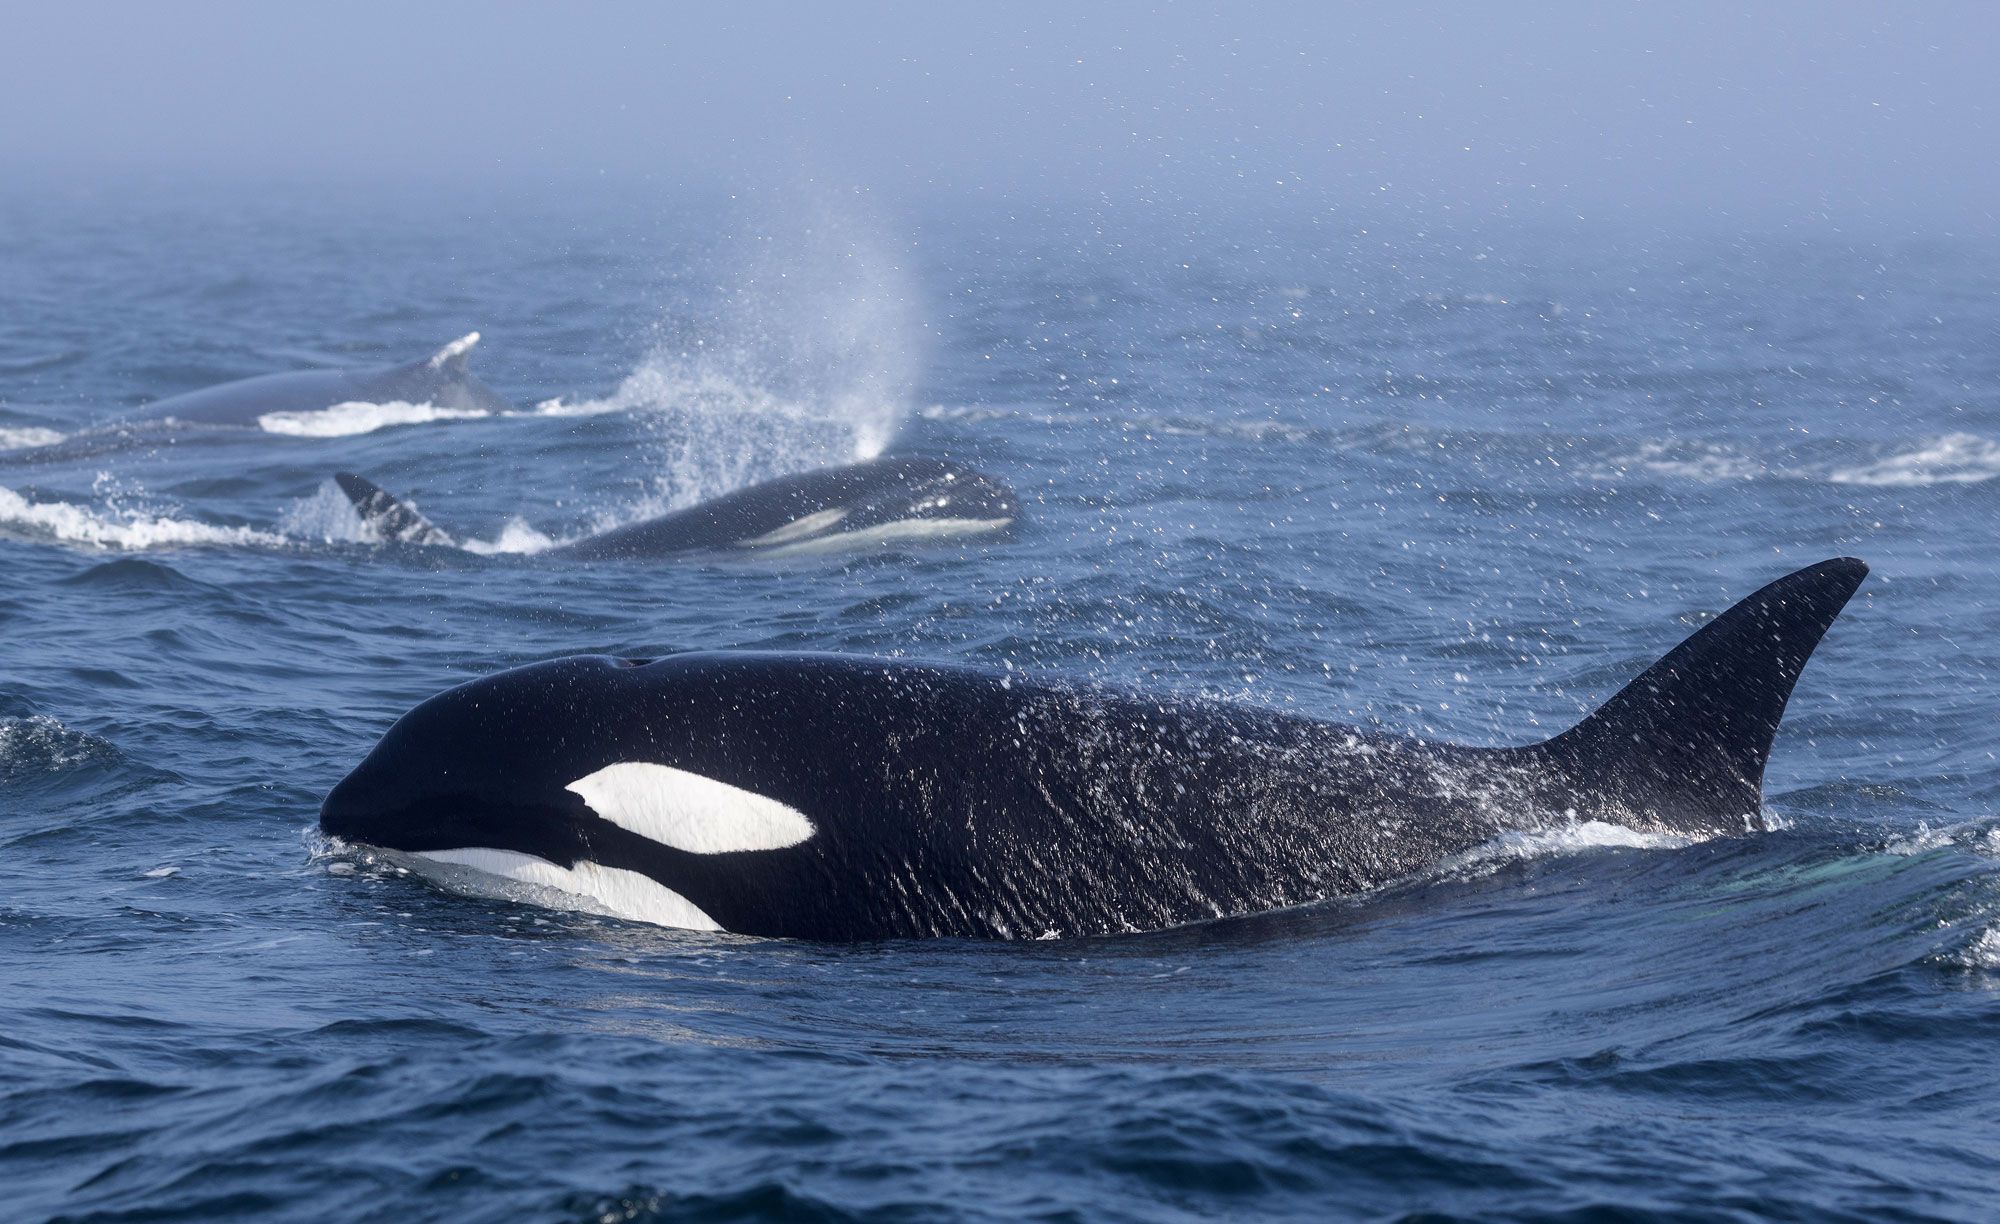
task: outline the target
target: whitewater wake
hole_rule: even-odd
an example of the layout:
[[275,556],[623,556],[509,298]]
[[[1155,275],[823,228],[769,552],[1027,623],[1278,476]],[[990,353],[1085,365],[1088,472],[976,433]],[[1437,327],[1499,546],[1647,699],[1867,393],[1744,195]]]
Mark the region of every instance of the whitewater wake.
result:
[[2000,475],[2000,442],[1970,433],[1957,432],[1923,440],[1878,458],[1858,463],[1779,463],[1728,447],[1702,443],[1651,442],[1588,473],[1599,478],[1617,479],[1637,470],[1655,475],[1706,483],[1761,479],[1821,481],[1843,485],[1911,488],[1984,482]]
[[1827,478],[1835,483],[1896,487],[1919,487],[1939,484],[1984,482],[2000,474],[2000,442],[1968,433],[1951,433],[1924,444],[1913,450],[1891,456],[1874,463],[1834,470]]
[[32,537],[109,550],[139,551],[156,548],[213,545],[283,546],[291,542],[285,535],[248,527],[216,525],[114,506],[97,509],[60,501],[32,502],[13,490],[0,485],[0,528]]

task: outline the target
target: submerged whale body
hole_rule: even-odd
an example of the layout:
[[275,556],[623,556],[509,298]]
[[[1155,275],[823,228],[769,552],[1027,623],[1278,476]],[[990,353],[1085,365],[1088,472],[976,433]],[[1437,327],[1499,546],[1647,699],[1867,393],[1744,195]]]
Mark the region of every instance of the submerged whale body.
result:
[[1701,629],[1568,732],[1526,747],[1478,748],[1401,738],[1260,709],[989,674],[973,670],[836,656],[708,653],[641,661],[577,656],[511,670],[448,690],[408,712],[323,803],[321,829],[340,840],[393,850],[415,866],[457,878],[557,890],[621,915],[678,927],[827,941],[909,937],[1059,937],[1145,930],[1353,894],[1420,871],[1508,829],[1587,818],[1699,836],[1761,828],[1761,780],[1776,728],[1806,659],[1868,571],[1844,558],[1801,570],[1758,591]]
[[264,424],[264,418],[318,412],[346,403],[425,405],[448,413],[487,415],[510,411],[513,405],[470,373],[466,362],[480,335],[475,332],[446,345],[428,357],[405,364],[380,367],[307,370],[257,376],[205,388],[153,402],[138,411],[146,419],[254,427]]
[[[1020,513],[1014,493],[995,479],[949,461],[919,458],[892,458],[815,471],[761,483],[673,513],[556,546],[542,554],[585,559],[651,558],[704,550],[733,549],[796,551],[873,543],[898,538],[955,535],[993,531],[1009,526]],[[450,545],[453,539],[410,506],[364,478],[341,472],[334,479],[377,540],[420,545]]]

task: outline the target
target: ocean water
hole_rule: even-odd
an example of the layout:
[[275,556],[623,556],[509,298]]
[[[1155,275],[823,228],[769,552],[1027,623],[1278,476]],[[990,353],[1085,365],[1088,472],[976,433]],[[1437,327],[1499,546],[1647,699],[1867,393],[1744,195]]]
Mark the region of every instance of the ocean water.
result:
[[[1990,1219],[2000,1201],[2000,350],[2000,244],[1974,237],[1661,231],[1627,223],[1432,229],[1321,211],[1260,220],[982,207],[897,216],[831,201],[751,211],[670,201],[329,200],[254,193],[26,192],[0,201],[0,1179],[12,1220]],[[1515,835],[1373,896],[1146,935],[1072,942],[817,945],[676,932],[441,890],[315,837],[318,801],[402,710],[451,683],[537,658],[727,647],[832,650],[1078,674],[1476,743],[1524,743],[1569,723],[1727,603],[1800,564],[1851,553],[1875,571],[1803,676],[1766,779],[1778,832],[1688,844],[1595,825]],[[788,558],[579,564],[536,549],[772,475],[883,452],[951,456],[1012,482],[1027,518],[1010,536]],[[411,359],[477,329],[473,366],[520,410],[460,420],[421,404],[360,405],[240,430],[122,422],[147,400],[269,370]],[[324,483],[352,469],[414,499],[468,548],[388,551],[369,544]]]

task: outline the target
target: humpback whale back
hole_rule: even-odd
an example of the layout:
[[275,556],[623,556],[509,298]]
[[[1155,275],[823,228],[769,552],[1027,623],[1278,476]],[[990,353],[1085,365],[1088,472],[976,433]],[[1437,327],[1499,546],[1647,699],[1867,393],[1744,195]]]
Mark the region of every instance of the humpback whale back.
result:
[[[735,491],[707,502],[552,547],[548,553],[582,560],[648,558],[703,550],[764,549],[776,554],[807,550],[816,546],[871,545],[907,537],[967,535],[1006,528],[1020,513],[1018,501],[1005,485],[969,468],[936,459],[904,458],[875,460],[783,477]],[[449,546],[453,539],[409,505],[370,481],[350,472],[334,476],[339,488],[380,542]],[[449,346],[430,362],[462,362],[464,353]]]
[[445,345],[429,355],[398,365],[356,368],[313,369],[261,375],[200,389],[157,401],[139,410],[146,419],[171,418],[188,422],[260,427],[272,432],[316,436],[291,417],[319,413],[348,404],[411,404],[469,416],[497,415],[510,411],[512,404],[472,374],[467,361],[480,336],[475,331]]
[[1713,831],[1718,815],[1739,813],[1756,825],[1763,775],[1779,722],[1806,661],[1869,570],[1859,559],[1839,558],[1802,569],[1755,592],[1697,631],[1570,730],[1526,751],[1575,788],[1679,830]]

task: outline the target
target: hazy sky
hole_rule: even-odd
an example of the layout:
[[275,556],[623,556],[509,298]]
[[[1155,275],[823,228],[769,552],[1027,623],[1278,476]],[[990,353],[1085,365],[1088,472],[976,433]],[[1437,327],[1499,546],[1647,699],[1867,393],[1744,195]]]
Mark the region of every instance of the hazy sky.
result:
[[1994,215],[2000,4],[1896,5],[1790,0],[1734,4],[954,4],[764,4],[148,3],[0,3],[0,171],[11,181],[133,174],[211,179],[559,186],[598,176],[720,188],[806,174],[894,199],[1018,194],[1131,200],[1300,199],[1382,200],[1392,207],[1526,213],[1684,210],[1770,219],[1907,219],[1988,229]]

